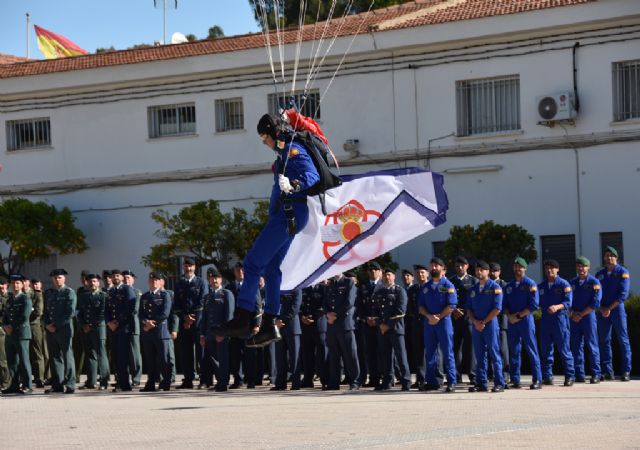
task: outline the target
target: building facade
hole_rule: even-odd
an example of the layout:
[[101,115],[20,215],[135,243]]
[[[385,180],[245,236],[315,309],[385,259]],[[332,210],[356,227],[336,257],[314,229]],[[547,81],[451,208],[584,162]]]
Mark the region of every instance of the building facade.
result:
[[[572,274],[575,255],[584,254],[597,266],[604,246],[614,243],[623,253],[624,264],[634,273],[640,272],[637,194],[640,180],[640,2],[591,0],[486,2],[471,0],[448,2],[413,2],[362,16],[352,16],[329,49],[317,75],[310,78],[305,112],[315,111],[345,173],[419,165],[444,174],[450,205],[446,224],[392,251],[394,259],[403,267],[430,259],[453,225],[478,224],[486,220],[522,226],[535,236],[539,262],[531,265],[530,274],[540,279],[542,259],[555,256]],[[23,196],[72,209],[91,249],[84,254],[55,257],[55,263],[70,271],[128,268],[144,274],[141,259],[157,241],[151,213],[159,207],[174,213],[184,206],[213,197],[226,209],[234,207],[252,208],[255,201],[267,198],[272,155],[259,141],[254,128],[259,116],[276,107],[281,90],[290,93],[297,44],[292,30],[284,48],[287,81],[276,93],[261,34],[154,48],[0,66],[0,142],[1,152],[0,196]],[[296,99],[300,102],[313,53],[320,43],[307,36],[301,46]],[[277,48],[272,48],[277,73],[279,65]]]

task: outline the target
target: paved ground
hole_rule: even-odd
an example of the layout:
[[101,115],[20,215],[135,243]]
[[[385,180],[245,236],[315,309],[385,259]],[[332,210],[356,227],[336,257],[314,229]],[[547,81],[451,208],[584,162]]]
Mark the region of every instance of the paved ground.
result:
[[65,395],[46,396],[39,390],[32,396],[0,398],[0,435],[5,448],[230,448],[257,449],[388,448],[423,449],[428,447],[581,449],[586,448],[640,448],[640,381],[634,379],[631,383],[605,382],[598,385],[577,384],[573,387],[545,386],[541,391],[513,390],[500,394],[466,392],[466,385],[461,385],[455,394],[389,391],[384,393],[310,390],[278,392],[269,392],[268,387],[219,393],[203,391],[111,394],[96,391]]

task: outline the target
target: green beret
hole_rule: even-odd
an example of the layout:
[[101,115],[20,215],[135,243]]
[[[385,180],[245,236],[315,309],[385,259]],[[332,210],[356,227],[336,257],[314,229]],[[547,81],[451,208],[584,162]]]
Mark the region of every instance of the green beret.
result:
[[581,256],[576,259],[576,264],[580,264],[581,265],[590,267],[590,260],[583,256]]
[[517,256],[514,261],[514,264],[517,264],[521,266],[522,268],[527,269],[528,265],[525,259],[521,257]]
[[607,246],[605,249],[605,253],[609,252],[617,258],[618,257],[618,253],[616,249],[615,248],[611,246]]

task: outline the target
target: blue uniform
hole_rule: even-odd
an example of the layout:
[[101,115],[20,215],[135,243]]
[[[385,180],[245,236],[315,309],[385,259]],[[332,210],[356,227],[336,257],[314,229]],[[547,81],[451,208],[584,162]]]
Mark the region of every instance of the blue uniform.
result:
[[[243,380],[249,385],[255,384],[256,375],[254,370],[256,366],[255,358],[256,354],[255,349],[249,348],[245,346],[245,338],[230,337],[228,345],[229,349],[229,367],[230,375],[233,375],[234,382],[231,386],[232,389],[241,387]],[[238,299],[240,290],[243,283],[242,280],[235,280],[227,284],[226,288],[233,294],[235,307],[239,306],[234,299]]]
[[[425,317],[423,324],[425,356],[427,366],[425,380],[428,385],[438,385],[437,373],[438,369],[438,355],[437,348],[439,344],[445,362],[447,382],[450,386],[457,382],[455,359],[453,348],[453,328],[451,316],[447,315],[435,325],[431,325]],[[455,308],[457,304],[457,295],[454,285],[445,277],[441,277],[437,284],[432,280],[419,287],[418,300],[418,306],[424,308],[430,314],[438,314],[448,306]]]
[[[405,338],[404,317],[406,310],[407,298],[405,289],[398,285],[394,284],[390,286],[384,285],[379,288],[374,296],[379,318],[378,322],[377,333],[382,362],[382,379],[381,384],[382,388],[390,388],[393,381],[394,367],[394,354],[398,361],[400,380],[403,387],[409,388],[411,381],[411,375],[409,369],[404,338]],[[383,334],[380,328],[380,323],[391,327]]]
[[[178,284],[175,291],[175,302],[174,311],[179,319],[178,341],[180,346],[184,379],[184,384],[188,386],[192,384],[195,377],[196,366],[196,362],[200,362],[202,358],[202,349],[199,342],[199,329],[203,307],[203,300],[208,291],[208,285],[201,277],[195,276],[190,280],[182,278]],[[195,318],[195,322],[188,326],[185,317],[192,314]]]
[[594,310],[581,318],[579,322],[570,321],[570,345],[574,360],[576,378],[585,379],[584,351],[584,344],[590,349],[590,359],[591,375],[596,378],[599,378],[601,374],[600,365],[600,355],[598,343],[597,330],[596,315],[595,311],[599,308],[602,295],[601,284],[594,276],[589,275],[583,282],[577,277],[570,281],[573,292],[572,312],[581,312],[590,307]]
[[282,339],[275,343],[276,351],[276,364],[277,364],[275,388],[281,390],[286,388],[288,374],[291,374],[291,390],[300,390],[301,380],[300,349],[300,339],[301,331],[299,313],[302,300],[302,290],[297,290],[290,293],[281,295],[281,300],[280,313],[277,318],[285,324],[280,330]]
[[299,183],[299,191],[286,196],[291,200],[298,232],[304,228],[308,221],[308,210],[305,191],[314,185],[319,181],[319,175],[305,148],[298,143],[288,141],[282,150],[278,150],[278,157],[273,166],[274,180],[270,200],[268,221],[244,260],[244,267],[245,278],[240,291],[238,302],[239,307],[249,311],[256,311],[259,300],[258,288],[260,275],[264,275],[265,283],[265,301],[264,312],[274,316],[278,316],[280,305],[280,288],[282,276],[280,266],[294,237],[288,234],[287,221],[281,200],[281,193],[278,182],[278,176],[284,169],[284,175],[292,181],[296,179]]
[[[500,327],[497,316],[493,319],[487,322],[483,331],[479,331],[474,327],[472,331],[472,336],[474,351],[477,363],[476,370],[476,385],[487,387],[487,353],[492,357],[495,386],[504,386],[504,379],[502,369],[502,360],[500,352],[499,341]],[[483,287],[479,283],[475,284],[469,292],[469,298],[466,307],[472,311],[475,319],[483,321],[495,309],[501,310],[503,294],[501,288],[495,281],[488,279]]]
[[130,285],[121,284],[109,290],[107,302],[105,310],[105,319],[107,323],[114,321],[118,322],[117,329],[112,333],[113,341],[110,343],[113,348],[112,353],[116,353],[116,371],[118,379],[118,388],[128,391],[132,389],[131,384],[131,365],[130,354],[133,344],[133,333],[135,329],[135,319],[136,295],[134,290]]
[[[323,307],[326,288],[325,283],[321,283],[305,288],[302,292],[302,301],[300,309],[301,325],[302,332],[301,339],[301,351],[303,363],[303,372],[302,387],[313,387],[313,380],[316,373],[320,378],[322,385],[326,385],[328,378],[327,351],[326,342],[327,321]],[[306,325],[302,319],[306,317],[314,321]]]
[[523,343],[528,353],[531,367],[533,383],[540,383],[542,379],[541,365],[536,338],[533,312],[539,308],[539,298],[537,285],[532,279],[525,276],[518,282],[514,280],[508,283],[504,289],[503,306],[504,311],[510,314],[517,314],[528,308],[530,313],[517,322],[508,324],[507,334],[509,345],[510,365],[510,379],[516,385],[520,384],[521,354]]
[[215,375],[217,383],[215,387],[219,390],[226,390],[229,380],[229,338],[225,337],[222,341],[218,342],[216,338],[215,329],[232,318],[235,307],[235,299],[233,293],[227,289],[220,288],[216,290],[210,290],[204,299],[204,306],[199,329],[199,335],[205,338],[205,343],[204,356],[201,369],[201,383],[211,386],[213,382],[213,375]]
[[340,359],[342,359],[347,379],[352,386],[360,386],[360,373],[354,331],[355,326],[354,319],[354,309],[356,294],[356,288],[352,278],[342,277],[338,279],[332,279],[328,285],[324,302],[324,309],[327,313],[335,313],[337,317],[334,322],[327,325],[327,338],[329,366],[329,379],[327,385],[328,389],[339,389],[341,369]]
[[[170,336],[168,324],[172,308],[172,302],[171,295],[162,288],[154,292],[150,291],[141,296],[140,305],[140,320],[143,325],[141,337],[144,348],[145,361],[148,374],[148,378],[145,388],[151,390],[155,390],[155,383],[161,380],[160,388],[169,390],[171,375],[171,366],[169,362],[169,346]],[[147,321],[155,321],[155,327],[145,331],[144,326]]]
[[360,336],[357,343],[358,347],[359,361],[364,360],[364,365],[360,367],[360,381],[363,385],[368,372],[369,386],[376,387],[380,384],[382,368],[381,354],[379,348],[377,334],[377,325],[367,323],[367,318],[379,319],[375,306],[375,301],[374,296],[377,290],[381,288],[382,284],[381,280],[370,280],[358,286],[355,306]]
[[602,294],[601,307],[608,307],[616,300],[621,303],[611,311],[609,317],[604,319],[599,313],[597,317],[602,373],[613,375],[613,371],[611,347],[611,329],[614,328],[620,345],[621,352],[622,374],[628,374],[631,370],[631,350],[627,328],[627,315],[625,310],[624,303],[629,294],[630,286],[630,279],[628,270],[622,266],[616,265],[610,274],[605,268],[597,272],[596,277],[602,285]]
[[[573,379],[575,374],[573,356],[570,350],[569,311],[572,301],[572,291],[570,283],[558,276],[550,286],[546,280],[538,285],[540,304],[542,312],[542,318],[540,324],[541,367],[544,380],[549,380],[553,377],[554,343],[558,348],[563,364],[566,379]],[[550,305],[564,304],[564,308],[551,315],[547,310]]]

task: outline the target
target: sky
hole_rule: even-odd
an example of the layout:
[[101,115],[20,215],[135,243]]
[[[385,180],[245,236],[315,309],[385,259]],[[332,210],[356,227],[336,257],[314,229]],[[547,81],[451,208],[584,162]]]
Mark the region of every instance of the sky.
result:
[[[100,47],[114,47],[119,50],[143,43],[152,44],[163,39],[163,17],[162,0],[157,0],[159,8],[154,8],[154,0],[0,0],[0,53],[26,57],[27,51],[26,13],[30,13],[29,41],[31,58],[44,59],[37,46],[34,24],[65,37],[92,54]],[[167,42],[173,33],[194,34],[200,39],[207,36],[209,27],[219,25],[227,36],[259,31],[251,11],[249,0],[178,0],[178,8],[174,10],[175,0],[167,0],[168,6],[166,16]]]

